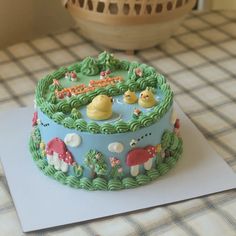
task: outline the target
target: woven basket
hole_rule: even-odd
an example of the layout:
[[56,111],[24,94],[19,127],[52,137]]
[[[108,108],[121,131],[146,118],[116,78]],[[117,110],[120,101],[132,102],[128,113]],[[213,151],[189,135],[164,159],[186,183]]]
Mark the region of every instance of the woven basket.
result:
[[76,21],[84,37],[111,48],[126,50],[132,50],[148,48],[158,44],[162,42],[172,35],[186,15],[193,7],[196,1],[197,0],[67,0],[65,6]]

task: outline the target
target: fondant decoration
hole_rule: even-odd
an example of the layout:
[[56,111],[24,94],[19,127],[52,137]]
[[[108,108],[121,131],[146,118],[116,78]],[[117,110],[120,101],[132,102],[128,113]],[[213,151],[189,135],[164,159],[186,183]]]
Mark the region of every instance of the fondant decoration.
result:
[[34,112],[32,122],[32,126],[37,126],[38,124],[38,112]]
[[156,147],[156,151],[157,153],[161,153],[162,149],[161,144],[157,144]]
[[173,107],[171,115],[171,124],[174,125],[176,121],[177,117],[177,115]]
[[145,88],[147,89],[143,91],[140,94],[140,96],[138,102],[141,107],[148,108],[152,107],[158,102],[155,99],[155,98],[152,92],[149,88]]
[[77,81],[78,77],[77,79],[77,75],[75,71],[71,71],[73,72],[67,72],[65,73],[65,77],[66,79],[74,82],[75,81]]
[[109,85],[113,85],[115,84],[123,81],[123,77],[119,76],[115,76],[117,77],[107,77],[102,79],[102,78],[99,80],[90,80],[89,85],[88,89],[89,88],[93,88],[95,89],[97,87],[105,87]]
[[81,137],[75,133],[69,133],[65,136],[64,140],[65,144],[71,147],[78,147],[80,145],[81,141]]
[[110,160],[110,162],[112,169],[110,173],[111,177],[114,178],[121,177],[123,172],[123,169],[120,164],[120,160],[119,159],[115,157],[111,157]]
[[100,79],[104,79],[112,72],[109,70],[105,70],[107,71],[101,71],[100,74]]
[[143,73],[141,67],[140,69],[139,67],[135,69],[135,74],[140,77],[142,77]]
[[42,157],[46,157],[46,146],[44,142],[41,142],[40,145],[40,149]]
[[81,177],[83,175],[84,167],[76,163],[73,167],[73,170],[76,177]]
[[123,81],[123,77],[119,76],[115,77],[109,78],[107,78],[99,80],[90,80],[89,84],[87,87],[85,84],[81,84],[71,87],[66,88],[62,88],[59,90],[55,89],[55,94],[57,98],[62,99],[69,95],[69,96],[74,95],[84,94],[88,92],[92,91],[99,87],[105,87],[109,85],[113,85],[115,84]]
[[80,119],[82,115],[81,114],[79,110],[75,108],[74,107],[71,111],[71,117],[75,120]]
[[61,139],[57,138],[55,138],[48,142],[46,150],[48,163],[49,165],[53,165],[56,170],[60,170],[67,173],[69,165],[71,165],[75,164],[72,155],[69,150],[68,151],[65,144]]
[[107,173],[107,165],[104,159],[104,157],[102,153],[91,149],[85,156],[85,157],[84,161],[87,167],[90,168],[91,172],[91,177],[94,178],[98,175],[106,175]]
[[75,82],[75,81],[79,80],[78,79],[77,75],[75,71],[74,71],[70,73],[71,81]]
[[90,119],[95,120],[104,120],[109,119],[112,115],[112,98],[107,96],[108,95],[97,95],[87,107],[87,115]]
[[130,141],[130,146],[133,147],[135,147],[137,144],[137,140],[133,139]]
[[124,93],[123,100],[124,102],[128,104],[132,104],[137,102],[138,99],[135,93],[136,92],[133,92],[129,90],[128,90]]
[[180,136],[180,120],[178,119],[176,119],[174,126],[174,133],[178,136]]
[[136,108],[135,108],[133,112],[133,117],[134,119],[138,119],[139,117],[142,113],[142,111]]
[[156,157],[156,148],[153,146],[149,145],[144,148],[135,148],[135,149],[128,152],[126,159],[126,163],[130,168],[131,166],[130,172],[132,176],[137,176],[139,173],[139,167],[140,165],[144,165],[144,167],[146,170],[150,170],[152,166],[152,158]]
[[122,143],[118,142],[112,142],[114,143],[110,143],[108,146],[108,150],[111,152],[117,153],[121,153],[123,151],[124,147]]

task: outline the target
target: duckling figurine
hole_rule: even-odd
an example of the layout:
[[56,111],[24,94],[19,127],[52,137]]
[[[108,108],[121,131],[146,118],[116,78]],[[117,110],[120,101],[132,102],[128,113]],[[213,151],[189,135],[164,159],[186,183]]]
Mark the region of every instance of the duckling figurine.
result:
[[109,119],[112,115],[112,104],[113,100],[112,98],[105,95],[97,95],[87,107],[87,115],[90,119],[95,120],[104,120]]
[[136,92],[133,92],[129,90],[128,90],[124,93],[123,100],[124,102],[128,104],[132,104],[137,102],[138,99],[135,93]]
[[141,107],[146,108],[150,108],[154,106],[157,102],[155,99],[155,98],[151,90],[147,88],[145,90],[141,92],[139,98],[138,103]]

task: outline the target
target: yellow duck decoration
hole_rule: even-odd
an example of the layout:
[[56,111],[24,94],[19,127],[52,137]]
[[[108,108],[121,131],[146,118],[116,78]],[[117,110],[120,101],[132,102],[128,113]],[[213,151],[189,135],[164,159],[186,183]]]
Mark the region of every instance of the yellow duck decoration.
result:
[[138,99],[135,93],[136,92],[133,92],[129,90],[128,90],[124,93],[123,100],[124,102],[128,104],[132,104],[137,102]]
[[141,107],[146,108],[150,108],[154,106],[157,102],[151,90],[147,88],[145,90],[141,92],[139,98],[138,103]]
[[112,98],[105,95],[97,95],[87,107],[87,115],[90,119],[95,120],[104,120],[109,119],[112,115]]

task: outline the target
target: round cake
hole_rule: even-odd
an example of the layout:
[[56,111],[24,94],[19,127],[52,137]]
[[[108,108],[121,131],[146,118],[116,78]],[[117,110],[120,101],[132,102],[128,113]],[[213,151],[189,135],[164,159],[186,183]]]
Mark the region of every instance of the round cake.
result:
[[36,87],[35,98],[35,110],[32,121],[33,130],[31,134],[29,146],[33,159],[38,167],[44,174],[53,178],[61,183],[76,188],[90,190],[118,190],[138,187],[154,181],[160,176],[166,174],[176,163],[182,154],[183,144],[180,134],[180,123],[173,108],[173,94],[163,75],[159,74],[154,68],[145,64],[116,59],[111,53],[103,52],[97,58],[89,57],[70,66],[61,68],[41,79]]

